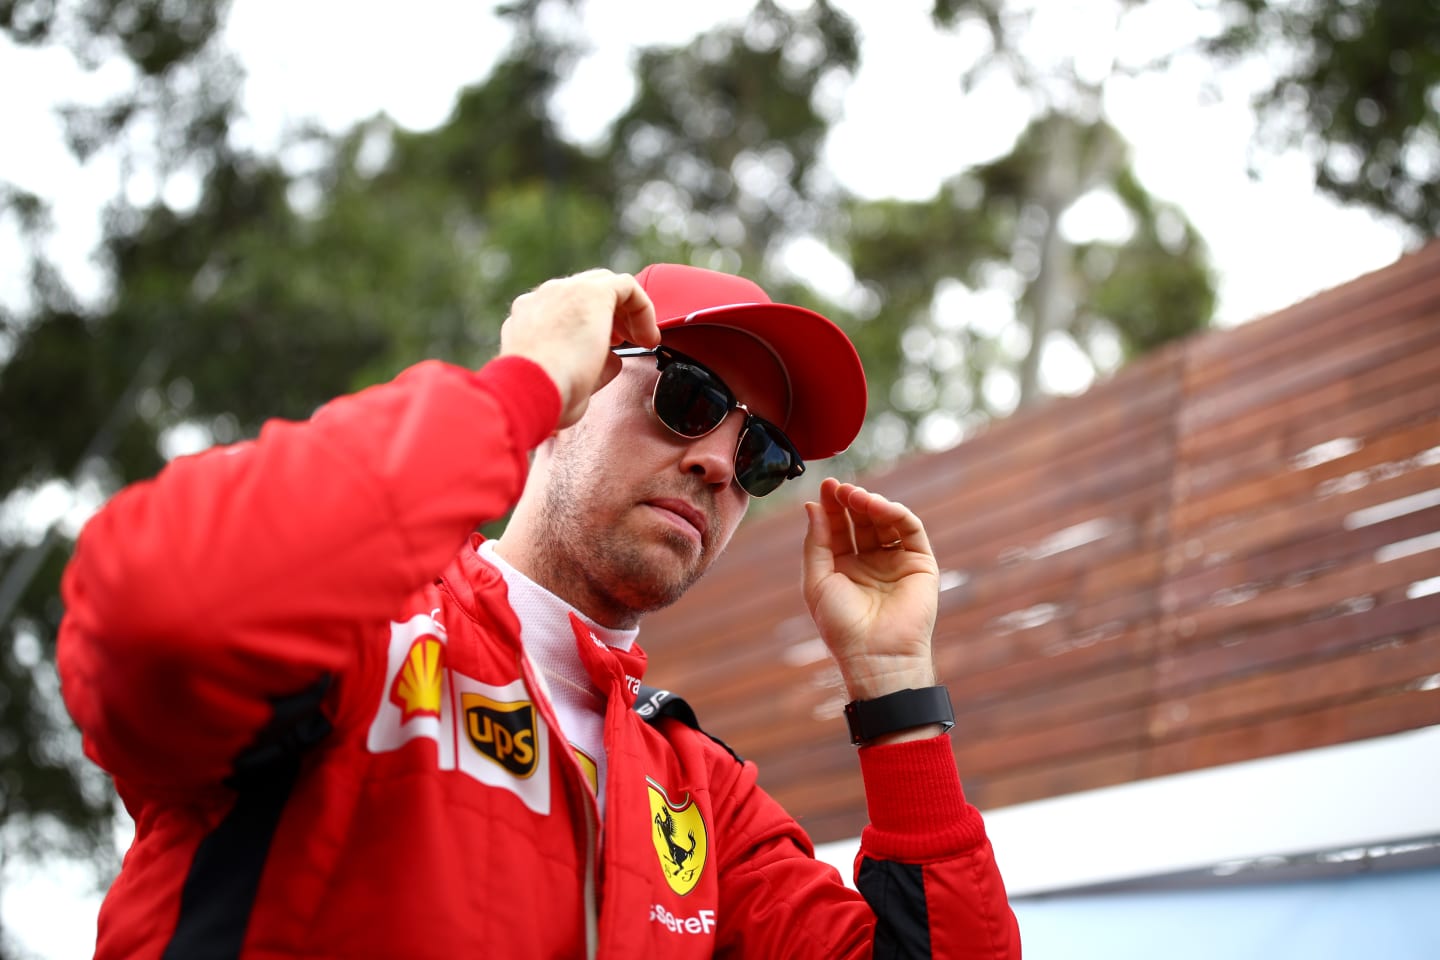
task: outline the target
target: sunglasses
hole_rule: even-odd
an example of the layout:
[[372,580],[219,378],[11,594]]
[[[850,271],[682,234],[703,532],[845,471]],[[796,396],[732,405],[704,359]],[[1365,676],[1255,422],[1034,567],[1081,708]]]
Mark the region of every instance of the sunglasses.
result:
[[718,428],[733,408],[746,414],[734,456],[735,481],[752,497],[763,497],[777,489],[784,481],[800,476],[804,471],[804,463],[791,441],[777,426],[750,412],[747,406],[739,401],[719,376],[698,362],[664,346],[651,349],[636,347],[615,348],[612,352],[621,357],[654,356],[660,373],[654,388],[653,407],[659,421],[675,434],[688,439],[700,439]]

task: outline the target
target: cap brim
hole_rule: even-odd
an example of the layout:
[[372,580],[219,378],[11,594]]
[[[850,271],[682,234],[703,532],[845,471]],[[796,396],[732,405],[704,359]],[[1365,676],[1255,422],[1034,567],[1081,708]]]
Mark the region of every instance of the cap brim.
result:
[[719,306],[660,321],[660,330],[716,325],[745,332],[766,346],[778,359],[789,381],[791,411],[783,428],[804,460],[825,459],[845,451],[857,436],[866,414],[867,388],[863,367],[854,346],[842,330],[826,317],[800,306],[774,303],[751,303]]

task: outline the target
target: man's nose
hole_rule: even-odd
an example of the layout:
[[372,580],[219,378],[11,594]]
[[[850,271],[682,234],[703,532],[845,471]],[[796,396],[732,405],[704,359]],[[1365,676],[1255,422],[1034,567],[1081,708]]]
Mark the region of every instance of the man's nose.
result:
[[681,463],[682,470],[700,475],[705,482],[723,487],[729,484],[734,478],[734,458],[740,435],[748,416],[745,410],[738,408],[731,410],[724,421],[715,429],[704,436],[688,442]]

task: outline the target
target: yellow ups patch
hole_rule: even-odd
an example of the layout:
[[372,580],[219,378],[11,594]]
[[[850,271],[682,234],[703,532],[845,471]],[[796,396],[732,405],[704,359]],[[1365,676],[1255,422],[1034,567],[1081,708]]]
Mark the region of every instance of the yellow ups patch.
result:
[[476,693],[466,693],[461,696],[467,736],[476,750],[521,780],[530,777],[536,769],[538,756],[534,705],[531,701],[501,702]]
[[704,868],[708,851],[708,838],[703,816],[692,798],[687,794],[683,803],[677,804],[671,801],[664,789],[652,779],[647,777],[652,827],[651,836],[661,868],[671,889],[679,895],[686,895],[696,886]]

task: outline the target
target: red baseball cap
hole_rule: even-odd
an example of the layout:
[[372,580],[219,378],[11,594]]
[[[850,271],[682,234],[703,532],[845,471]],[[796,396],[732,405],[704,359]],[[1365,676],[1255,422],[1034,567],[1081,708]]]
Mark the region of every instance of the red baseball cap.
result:
[[717,326],[743,331],[758,341],[774,355],[787,376],[791,411],[782,427],[804,460],[818,460],[844,452],[859,432],[867,407],[867,387],[863,367],[851,341],[837,325],[818,313],[799,306],[775,303],[756,283],[738,276],[686,265],[654,263],[635,275],[653,302],[661,334],[680,327]]

